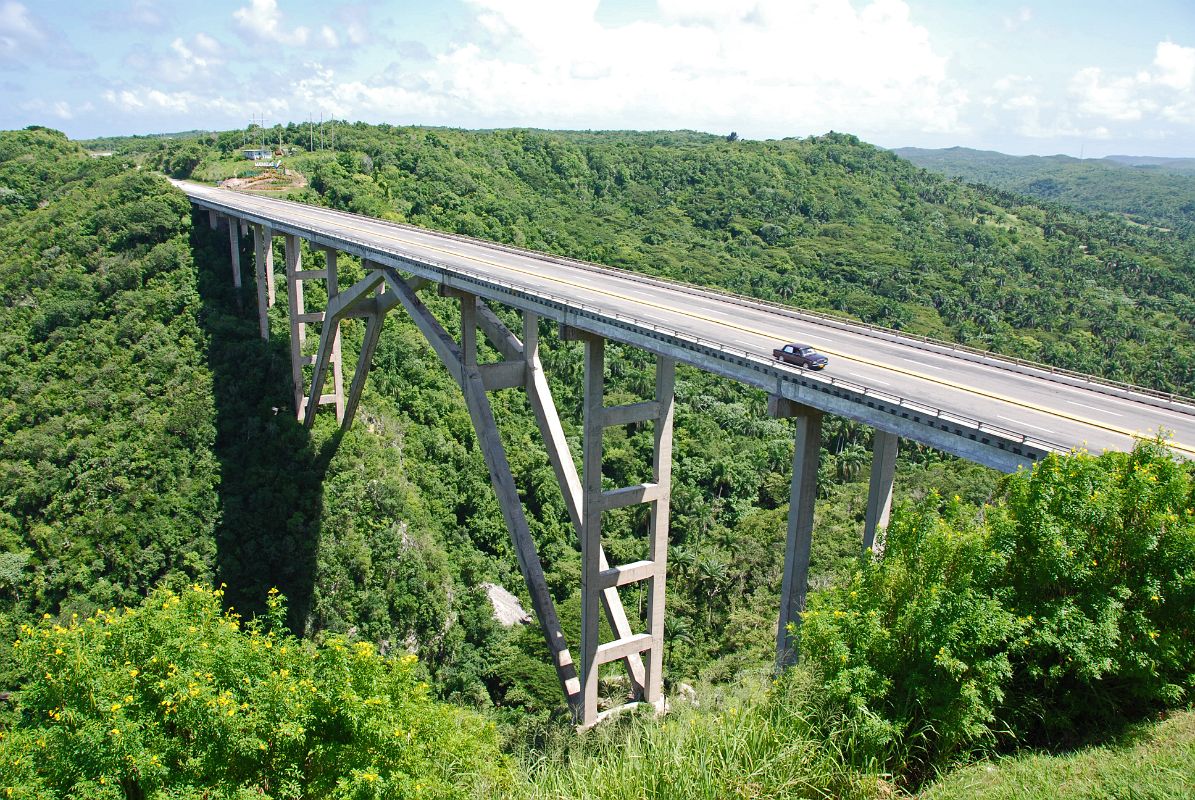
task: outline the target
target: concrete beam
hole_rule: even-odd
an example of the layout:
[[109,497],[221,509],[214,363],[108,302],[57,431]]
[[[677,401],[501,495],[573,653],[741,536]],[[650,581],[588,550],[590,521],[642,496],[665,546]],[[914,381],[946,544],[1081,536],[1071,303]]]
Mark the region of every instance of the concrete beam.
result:
[[798,657],[795,633],[804,607],[808,584],[808,576],[821,440],[822,414],[817,408],[783,408],[783,416],[796,415],[796,429],[785,558],[777,636],[776,670],[781,670],[795,663]]
[[883,539],[877,540],[877,533],[888,526],[892,501],[896,462],[898,452],[899,436],[876,428],[873,435],[873,456],[862,546],[865,553],[870,550],[877,554],[882,553]]

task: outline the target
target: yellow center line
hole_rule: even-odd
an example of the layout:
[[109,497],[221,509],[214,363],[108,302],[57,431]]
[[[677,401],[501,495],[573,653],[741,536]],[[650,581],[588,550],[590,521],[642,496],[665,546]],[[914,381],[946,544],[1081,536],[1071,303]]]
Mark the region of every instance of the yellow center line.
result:
[[[339,226],[365,234],[391,240],[405,245],[422,248],[454,257],[592,292],[613,298],[677,314],[721,326],[773,339],[775,334],[728,321],[599,288],[521,268],[425,243],[406,239],[389,232],[381,232],[372,228],[365,228],[338,221]],[[841,358],[937,384],[1027,409],[1058,417],[1129,437],[1139,437],[1141,433],[1064,411],[1054,409],[901,367],[884,363],[830,348],[821,348],[822,352]],[[327,224],[319,215],[295,210],[288,203],[288,209],[298,217]],[[1195,455],[1195,448],[1172,440],[1165,443],[1171,448]],[[384,228],[387,222],[379,219],[380,226]]]

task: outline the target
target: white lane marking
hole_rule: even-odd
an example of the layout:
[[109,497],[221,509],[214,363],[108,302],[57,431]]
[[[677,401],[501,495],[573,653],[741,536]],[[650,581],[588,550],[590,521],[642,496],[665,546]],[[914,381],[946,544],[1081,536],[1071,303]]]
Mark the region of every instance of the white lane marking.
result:
[[943,371],[948,368],[940,366],[930,364],[901,356],[901,360],[923,367]]
[[1015,424],[1033,428],[1050,433],[1054,431],[1050,428],[1048,428],[1031,424],[1017,419],[1011,418],[1001,415],[995,415],[998,417],[1007,421],[1015,423]]
[[889,382],[885,381],[875,378],[867,378],[866,381],[870,383],[874,383],[886,386],[890,386],[893,385]]
[[1068,399],[1066,402],[1070,404],[1097,411],[1098,412],[1118,417],[1120,417],[1124,415],[1114,412],[1112,412],[1106,409],[1093,406]]
[[832,341],[826,337],[818,336],[813,334],[803,333],[803,338],[811,339],[825,342]]

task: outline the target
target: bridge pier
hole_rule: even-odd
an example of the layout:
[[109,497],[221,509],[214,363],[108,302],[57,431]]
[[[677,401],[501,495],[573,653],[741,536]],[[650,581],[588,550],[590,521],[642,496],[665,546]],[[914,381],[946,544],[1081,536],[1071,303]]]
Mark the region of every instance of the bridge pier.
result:
[[[604,403],[605,338],[573,329],[565,329],[565,338],[582,339],[585,350],[583,493],[581,537],[582,565],[581,726],[591,726],[601,719],[597,709],[600,665],[645,652],[649,653],[641,700],[663,709],[662,673],[664,612],[671,483],[671,465],[674,404],[675,360],[657,355],[655,400],[608,408]],[[655,422],[652,482],[610,490],[602,490],[602,437],[604,428],[647,421]],[[601,540],[601,524],[603,511],[650,502],[647,559],[613,567],[606,566]],[[615,628],[616,639],[604,644],[599,641],[598,603],[604,592],[642,581],[649,581],[647,631],[637,634]]]
[[273,304],[273,256],[272,231],[267,227],[257,223],[253,224],[255,256],[255,275],[257,288],[260,336],[264,340],[269,340],[269,329],[268,310]]
[[862,546],[866,555],[869,549],[876,555],[881,554],[883,549],[883,537],[877,543],[877,534],[888,527],[893,494],[896,461],[900,439],[897,434],[875,428],[873,439],[873,456]]
[[796,417],[796,429],[784,567],[777,634],[776,670],[780,671],[797,662],[796,632],[805,603],[808,586],[808,577],[821,442],[822,411],[773,395],[769,400],[769,413],[777,418]]
[[[241,275],[240,242],[239,231],[241,227],[235,219],[230,217],[228,220],[228,226],[230,245],[230,256],[232,268],[234,288],[239,290],[242,284]],[[238,293],[238,303],[240,302]]]

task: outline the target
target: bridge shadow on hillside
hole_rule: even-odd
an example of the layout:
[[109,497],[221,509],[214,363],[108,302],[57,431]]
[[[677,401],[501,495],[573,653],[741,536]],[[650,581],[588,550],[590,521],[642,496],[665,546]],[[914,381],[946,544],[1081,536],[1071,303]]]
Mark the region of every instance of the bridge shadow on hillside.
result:
[[288,623],[300,635],[311,608],[322,512],[322,483],[335,442],[317,452],[307,430],[296,420],[292,406],[289,346],[285,337],[260,340],[249,236],[242,239],[243,280],[240,305],[233,287],[227,229],[211,230],[205,213],[194,215],[191,240],[199,276],[203,328],[207,338],[208,365],[212,372],[217,431],[215,452],[222,468],[219,494],[221,517],[216,530],[217,580],[226,584],[225,603],[246,616],[262,613],[269,590],[275,587],[288,598]]

